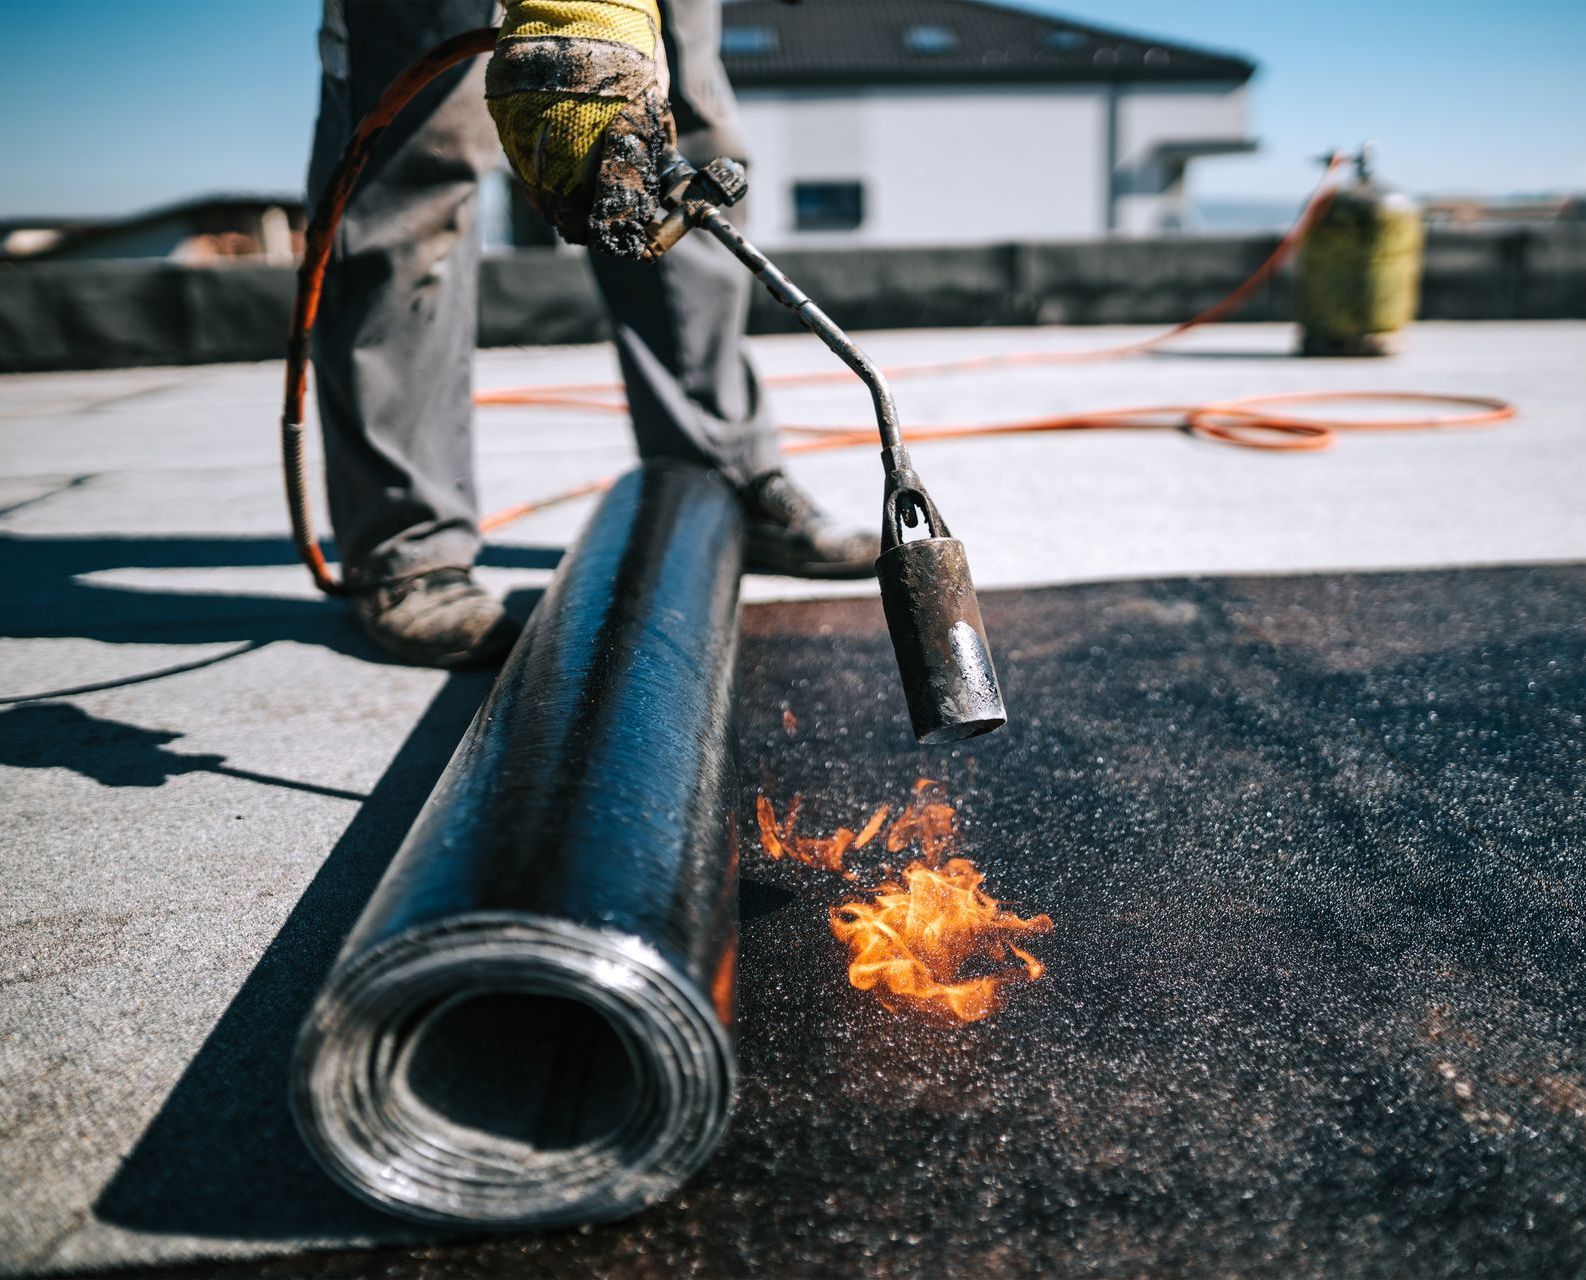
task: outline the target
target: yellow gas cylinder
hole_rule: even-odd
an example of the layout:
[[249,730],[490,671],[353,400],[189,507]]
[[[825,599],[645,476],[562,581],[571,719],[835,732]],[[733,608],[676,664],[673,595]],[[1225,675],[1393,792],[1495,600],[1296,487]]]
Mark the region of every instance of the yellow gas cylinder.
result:
[[1301,248],[1296,278],[1296,315],[1301,331],[1302,356],[1376,356],[1393,354],[1398,333],[1414,318],[1418,306],[1425,231],[1419,210],[1410,197],[1382,186],[1374,179],[1369,148],[1363,146],[1355,159],[1355,180],[1337,191]]

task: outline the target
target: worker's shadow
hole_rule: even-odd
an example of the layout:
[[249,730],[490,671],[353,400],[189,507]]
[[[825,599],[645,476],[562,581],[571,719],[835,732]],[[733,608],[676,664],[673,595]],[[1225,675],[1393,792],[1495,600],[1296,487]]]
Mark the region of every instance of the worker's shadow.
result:
[[[189,590],[128,585],[100,576],[125,571],[152,572],[155,582],[167,571],[207,574],[296,566],[298,557],[286,538],[42,536],[0,532],[0,561],[10,605],[0,616],[0,637],[33,638],[77,637],[104,642],[177,645],[240,642],[254,648],[278,640],[317,645],[371,661],[386,660],[359,631],[345,606],[329,599],[212,589],[200,584]],[[482,566],[525,570],[555,568],[562,555],[560,548],[486,546],[479,559]],[[14,701],[29,691],[0,689],[0,701]]]
[[66,768],[110,787],[157,788],[173,777],[196,772],[207,772],[277,787],[350,800],[366,799],[359,793],[229,766],[224,756],[173,751],[169,745],[184,736],[179,732],[153,729],[93,715],[72,704],[58,701],[32,701],[0,710],[0,765],[16,768]]
[[[221,756],[187,754],[169,747],[182,733],[99,718],[53,698],[156,681],[243,657],[278,640],[312,644],[371,662],[390,661],[358,629],[344,604],[326,599],[196,589],[184,591],[126,585],[98,576],[122,571],[188,571],[231,571],[295,565],[292,543],[276,538],[42,537],[0,533],[0,571],[10,586],[11,607],[0,615],[0,638],[75,638],[104,642],[204,647],[197,657],[162,662],[105,680],[83,679],[82,668],[44,688],[0,687],[0,764],[31,768],[64,767],[111,787],[154,787],[181,773],[211,772],[283,788],[356,800],[365,798],[355,793],[233,767]],[[504,568],[554,568],[562,553],[554,547],[486,547],[480,563]],[[519,592],[508,609],[524,621],[539,593]],[[213,644],[235,642],[215,653]]]
[[329,1181],[296,1135],[287,1104],[289,1065],[295,1035],[338,950],[490,686],[490,672],[453,673],[424,713],[114,1177],[96,1201],[95,1212],[102,1221],[143,1232],[193,1236],[312,1241],[377,1236],[394,1240],[435,1234],[415,1231],[363,1205]]
[[[285,1104],[288,1063],[295,1032],[339,947],[489,687],[490,672],[465,672],[447,679],[95,1206],[102,1220],[139,1231],[259,1239],[306,1239],[401,1234],[393,1220],[364,1207],[329,1183],[296,1136]],[[205,590],[147,589],[94,579],[113,570],[220,570],[292,565],[294,552],[286,539],[37,537],[0,534],[0,566],[7,576],[10,605],[0,616],[0,637],[81,637],[109,644],[209,645],[235,641],[238,655],[278,640],[321,646],[373,662],[383,660],[359,632],[342,604],[326,600]],[[65,767],[113,787],[154,787],[181,773],[214,772],[320,793],[329,789],[230,768],[221,756],[174,750],[181,733],[94,716],[69,703],[37,700],[34,691],[6,687],[0,693],[15,704],[0,712],[0,763],[21,767]],[[547,548],[489,548],[481,563],[512,568],[554,568],[561,551]],[[540,593],[526,590],[508,597],[509,613],[526,619]],[[160,677],[157,670],[95,687]],[[83,671],[57,683],[81,689]]]
[[[287,1104],[289,1065],[295,1036],[339,949],[491,684],[489,672],[465,672],[449,676],[94,1206],[100,1220],[135,1231],[214,1238],[339,1242],[351,1238],[433,1239],[437,1230],[413,1227],[365,1206],[328,1180],[296,1134]],[[188,643],[297,641],[377,660],[341,606],[332,601],[141,590],[96,584],[82,576],[113,568],[217,568],[292,564],[293,550],[285,540],[72,538],[35,539],[0,536],[0,550],[15,567],[25,607],[0,620],[0,635],[85,637],[106,642]],[[236,774],[220,756],[183,753],[172,745],[181,735],[94,716],[64,702],[31,702],[0,711],[0,762],[23,767],[67,767],[109,786],[154,787],[177,775],[197,771]],[[502,567],[552,568],[561,554],[553,549],[488,548],[481,562]],[[510,613],[526,618],[538,594],[520,591],[507,599]],[[749,892],[746,915],[775,908]],[[247,775],[279,786],[288,780]]]

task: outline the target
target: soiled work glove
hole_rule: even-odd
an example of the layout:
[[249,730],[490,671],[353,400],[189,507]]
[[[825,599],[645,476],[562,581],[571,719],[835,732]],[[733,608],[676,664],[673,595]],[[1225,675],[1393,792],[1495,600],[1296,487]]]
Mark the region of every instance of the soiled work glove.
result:
[[614,257],[639,258],[645,242],[644,229],[656,213],[658,168],[664,151],[675,143],[675,128],[667,102],[668,79],[656,0],[517,0],[509,3],[487,74],[486,99],[505,151],[539,212],[572,244],[590,243]]

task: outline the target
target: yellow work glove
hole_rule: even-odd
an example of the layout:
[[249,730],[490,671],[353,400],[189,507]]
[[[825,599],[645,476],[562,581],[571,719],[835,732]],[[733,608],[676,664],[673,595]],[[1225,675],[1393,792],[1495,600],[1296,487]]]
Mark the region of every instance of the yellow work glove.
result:
[[509,4],[487,72],[486,99],[504,149],[536,208],[572,244],[590,243],[612,256],[637,259],[645,245],[645,227],[656,214],[658,172],[663,152],[675,144],[676,131],[667,102],[668,79],[656,0],[518,0]]

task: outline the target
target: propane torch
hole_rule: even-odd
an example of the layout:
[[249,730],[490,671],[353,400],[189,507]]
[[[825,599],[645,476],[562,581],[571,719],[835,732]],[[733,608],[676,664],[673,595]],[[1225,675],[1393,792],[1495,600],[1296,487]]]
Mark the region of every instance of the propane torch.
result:
[[[720,242],[785,306],[859,377],[871,395],[882,447],[881,458],[885,474],[880,557],[875,561],[880,592],[915,735],[923,743],[941,743],[988,733],[1006,724],[1006,715],[963,545],[951,533],[912,465],[900,428],[892,393],[880,368],[802,291],[730,222],[721,210],[738,202],[748,190],[744,166],[723,156],[696,170],[674,151],[663,168],[659,182],[664,213],[650,228],[644,258],[657,259],[692,229],[704,229]],[[921,534],[911,538],[904,531],[924,524]]]

